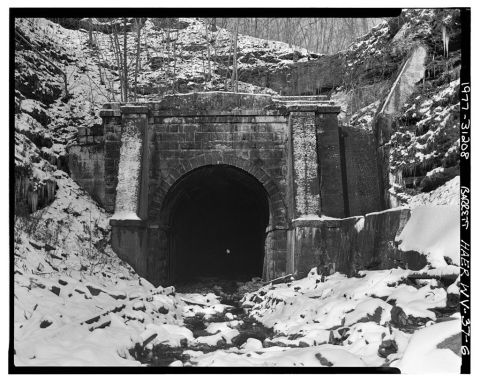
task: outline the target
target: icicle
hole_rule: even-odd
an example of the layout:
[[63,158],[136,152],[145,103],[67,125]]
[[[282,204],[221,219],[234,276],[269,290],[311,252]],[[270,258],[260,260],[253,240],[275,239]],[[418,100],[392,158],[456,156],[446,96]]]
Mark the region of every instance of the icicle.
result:
[[28,197],[30,207],[32,213],[36,211],[37,210],[38,202],[38,195],[36,191],[32,191],[29,195],[29,199]]
[[446,28],[444,24],[442,27],[442,38],[444,51],[445,57],[448,57],[449,36]]

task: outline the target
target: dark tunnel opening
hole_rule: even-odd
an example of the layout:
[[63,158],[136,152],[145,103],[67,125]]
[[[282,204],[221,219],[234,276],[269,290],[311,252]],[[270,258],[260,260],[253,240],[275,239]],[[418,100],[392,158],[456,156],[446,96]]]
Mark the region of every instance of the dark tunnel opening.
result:
[[269,207],[267,193],[259,181],[247,172],[229,165],[211,165],[196,169],[184,176],[169,192],[167,198],[170,226],[169,250],[170,271],[172,282],[187,282],[209,278],[227,279],[240,281],[262,276],[265,238],[265,231],[269,221]]

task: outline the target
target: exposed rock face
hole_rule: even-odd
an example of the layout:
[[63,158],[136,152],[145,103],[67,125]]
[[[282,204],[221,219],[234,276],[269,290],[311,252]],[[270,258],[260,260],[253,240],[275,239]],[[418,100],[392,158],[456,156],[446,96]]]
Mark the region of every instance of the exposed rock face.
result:
[[127,32],[132,32],[133,27],[134,23],[132,18],[127,18],[125,24],[123,19],[121,18],[110,20],[106,22],[102,22],[95,18],[83,18],[78,21],[77,28],[82,28],[88,31],[92,30],[93,31],[105,33],[109,34],[115,31],[123,31],[126,25]]
[[427,51],[424,46],[416,46],[404,64],[380,110],[376,116],[375,127],[379,156],[382,160],[383,167],[382,172],[385,184],[384,186],[385,194],[383,198],[388,201],[389,176],[390,172],[389,159],[389,145],[386,144],[391,140],[392,132],[392,124],[395,116],[399,114],[408,98],[412,95],[418,82],[424,78],[425,70],[425,62]]
[[64,29],[43,19],[15,19],[16,41],[15,50],[15,210],[19,214],[31,213],[48,205],[53,201],[57,187],[53,173],[58,169],[69,172],[65,147],[83,125],[89,125],[88,119],[96,119],[91,114],[84,112],[87,101],[83,94],[79,97],[78,93],[82,93],[82,84],[75,67],[70,73],[71,79],[75,78],[75,88],[70,83],[70,97],[65,98],[65,86],[62,68],[66,68],[77,60],[74,53],[63,44],[59,43],[57,39],[64,38]]
[[[377,140],[379,161],[382,165],[384,197],[386,203],[395,206],[408,199],[408,195],[432,190],[458,175],[459,151],[459,122],[458,115],[459,101],[458,97],[460,53],[458,42],[461,30],[458,10],[409,10],[404,14],[410,16],[392,41],[392,50],[408,52],[403,65],[389,87],[389,92],[374,121]],[[451,38],[445,48],[443,31],[447,31],[447,38]],[[408,189],[409,193],[403,198]]]
[[56,182],[51,179],[47,179],[40,182],[27,175],[22,173],[18,168],[15,174],[15,213],[20,215],[32,213],[50,204],[54,200],[57,187]]
[[425,60],[427,55],[427,51],[425,47],[420,45],[415,48],[414,49],[403,66],[401,71],[396,80],[389,93],[380,112],[391,116],[398,113],[409,96],[413,93],[416,83],[424,78],[425,70]]
[[324,56],[304,62],[279,64],[266,64],[241,68],[239,75],[240,80],[262,87],[267,87],[272,89],[282,95],[314,95],[327,93],[341,85],[344,73],[344,61],[341,54],[329,56]]

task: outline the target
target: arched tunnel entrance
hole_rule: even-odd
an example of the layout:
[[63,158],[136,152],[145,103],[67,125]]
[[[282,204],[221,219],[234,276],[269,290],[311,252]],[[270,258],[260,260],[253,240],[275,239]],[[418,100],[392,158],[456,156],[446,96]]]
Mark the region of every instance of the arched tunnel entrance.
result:
[[186,174],[171,188],[166,197],[164,207],[169,226],[169,247],[170,279],[174,282],[185,282],[209,277],[236,280],[245,280],[255,277],[261,277],[264,257],[265,231],[269,223],[269,202],[267,193],[262,185],[255,177],[243,170],[229,165],[208,165],[196,169]]

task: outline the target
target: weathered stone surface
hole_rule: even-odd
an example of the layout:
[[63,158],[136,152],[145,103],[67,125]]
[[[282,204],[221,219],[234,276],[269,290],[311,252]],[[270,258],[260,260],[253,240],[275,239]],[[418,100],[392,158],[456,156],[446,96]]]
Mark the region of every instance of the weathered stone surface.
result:
[[138,216],[139,212],[142,165],[142,157],[147,126],[146,121],[146,115],[136,118],[126,118],[123,120],[121,145],[120,152],[119,161],[118,182],[116,192],[115,214],[112,218],[126,219],[127,215],[130,219],[140,219]]
[[315,116],[315,112],[291,112],[289,124],[292,131],[292,153],[295,203],[294,218],[303,215],[316,214],[320,214],[320,202],[317,157],[317,145]]
[[[143,149],[136,156],[139,167],[137,180],[123,181],[135,183],[137,192],[130,195],[138,201],[136,210],[141,221],[112,221],[112,244],[115,251],[141,274],[154,283],[165,282],[172,277],[170,258],[171,245],[169,192],[183,176],[196,169],[209,165],[229,165],[248,173],[258,181],[268,196],[270,218],[265,239],[264,279],[272,279],[296,271],[302,274],[317,266],[330,272],[339,271],[352,273],[356,270],[355,259],[359,259],[361,265],[370,265],[376,250],[365,243],[373,243],[383,249],[398,227],[385,234],[387,239],[378,242],[359,241],[359,234],[355,226],[360,218],[356,217],[343,220],[333,219],[321,221],[291,221],[298,216],[322,214],[333,217],[344,217],[349,211],[348,193],[357,196],[352,210],[363,213],[374,210],[372,189],[364,188],[358,192],[353,184],[344,194],[346,171],[354,172],[359,180],[362,175],[352,166],[361,156],[352,150],[345,152],[345,144],[337,124],[338,107],[323,96],[310,96],[304,98],[222,92],[213,92],[167,96],[157,102],[119,104],[115,103],[106,104],[101,114],[103,125],[101,129],[79,129],[79,145],[70,152],[74,165],[73,177],[95,195],[107,210],[113,212],[118,199],[120,152],[130,125],[142,134]],[[364,259],[357,255],[371,251]],[[354,158],[346,160],[346,153]],[[362,205],[362,197],[369,201]],[[356,137],[352,137],[352,147]]]
[[391,87],[390,91],[385,100],[382,107],[375,117],[374,125],[379,153],[379,158],[382,164],[384,199],[386,204],[388,200],[389,178],[390,169],[389,166],[389,148],[387,144],[391,138],[393,131],[392,125],[395,116],[399,114],[409,96],[414,92],[415,84],[423,78],[425,74],[425,59],[427,55],[426,47],[418,46],[412,52],[406,61]]
[[388,355],[395,353],[398,351],[398,347],[394,339],[388,339],[383,341],[379,347],[378,354],[379,356],[384,358],[388,357]]
[[344,68],[345,62],[340,54],[335,55],[321,56],[315,60],[304,62],[293,63],[281,66],[269,65],[250,67],[243,67],[240,73],[239,80],[247,82],[262,87],[267,87],[283,95],[313,95],[321,93],[325,93],[341,85],[344,72]]
[[298,220],[294,221],[295,239],[294,254],[296,275],[297,279],[306,276],[313,267],[317,267],[321,273],[329,275],[337,271],[347,273],[351,273],[351,260],[356,251],[355,247],[357,234],[355,227],[356,222],[361,218],[352,216],[352,218],[340,219],[306,220]]
[[383,206],[380,202],[382,201],[380,189],[382,185],[379,182],[378,177],[379,165],[377,161],[375,142],[372,132],[363,129],[350,126],[343,126],[341,131],[343,140],[344,150],[345,172],[344,176],[346,179],[349,211],[345,214],[349,216],[363,215],[369,212],[381,210]]
[[317,150],[319,174],[320,192],[322,213],[328,216],[342,218],[346,216],[343,184],[343,180],[341,158],[344,153],[341,153],[340,144],[340,133],[338,127],[336,115],[330,114],[317,114]]
[[392,115],[399,112],[407,99],[413,92],[415,84],[423,78],[425,74],[425,59],[427,55],[427,49],[423,46],[419,45],[414,49],[405,63],[401,71],[392,87],[390,92],[380,112],[381,114]]
[[391,312],[391,323],[397,327],[405,327],[407,324],[407,316],[402,308],[398,306],[393,306]]
[[94,144],[92,145],[74,145],[68,148],[69,156],[69,168],[73,179],[78,183],[98,202],[102,205],[105,203],[105,177],[104,146],[103,144]]
[[405,225],[410,215],[410,210],[406,208],[404,209],[394,209],[368,214],[365,216],[363,228],[359,233],[358,246],[358,251],[355,263],[371,269],[395,267],[395,256],[398,252],[394,243],[396,235],[400,233]]
[[325,218],[314,220],[302,219],[293,221],[295,237],[294,253],[296,277],[303,277],[314,267],[318,268],[319,273],[326,275],[339,271],[348,275],[352,275],[361,270],[370,269],[386,269],[394,267],[400,267],[418,270],[426,265],[426,256],[413,251],[405,252],[399,250],[395,238],[403,229],[410,215],[409,209],[394,209],[368,214],[364,217],[359,216],[342,219]]

